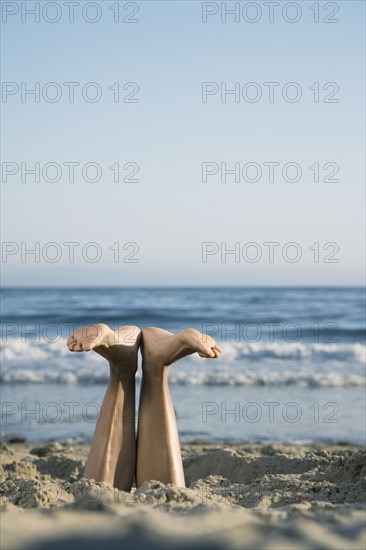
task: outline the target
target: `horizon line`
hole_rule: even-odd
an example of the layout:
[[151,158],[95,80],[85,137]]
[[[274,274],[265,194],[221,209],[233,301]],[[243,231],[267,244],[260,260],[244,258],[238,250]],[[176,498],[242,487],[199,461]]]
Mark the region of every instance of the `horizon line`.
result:
[[322,289],[353,288],[366,288],[366,285],[356,284],[354,285],[204,285],[150,285],[110,285],[106,286],[102,285],[74,285],[32,285],[0,286],[0,290],[34,289],[42,290],[53,289],[135,289],[215,289],[219,288],[226,289],[261,289],[287,288],[302,289],[320,288]]

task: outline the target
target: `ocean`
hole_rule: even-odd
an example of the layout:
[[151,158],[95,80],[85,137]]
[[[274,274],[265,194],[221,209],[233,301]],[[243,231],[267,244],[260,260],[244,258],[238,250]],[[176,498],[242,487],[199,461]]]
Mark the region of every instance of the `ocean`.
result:
[[[90,440],[108,379],[108,367],[104,359],[94,353],[70,353],[64,343],[76,327],[102,322],[114,327],[133,323],[141,327],[157,326],[173,332],[192,327],[212,335],[224,352],[219,360],[212,361],[193,356],[184,359],[170,367],[170,384],[181,440],[340,443],[365,443],[365,334],[365,292],[363,288],[343,288],[89,288],[3,289],[1,295],[2,312],[1,367],[2,438],[24,437],[31,441],[59,440],[64,441]],[[141,371],[140,366],[137,378],[137,393],[139,389]]]

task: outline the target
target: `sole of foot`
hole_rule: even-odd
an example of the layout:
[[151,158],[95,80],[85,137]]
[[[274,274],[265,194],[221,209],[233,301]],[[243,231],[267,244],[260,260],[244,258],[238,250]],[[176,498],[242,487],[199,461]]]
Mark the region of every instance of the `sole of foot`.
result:
[[83,327],[75,331],[68,339],[66,343],[70,352],[87,352],[93,350],[109,360],[119,357],[121,358],[127,354],[136,354],[140,343],[141,331],[138,326],[123,326],[113,330],[104,324],[97,324],[92,326]]
[[150,327],[142,330],[142,342],[141,347],[144,360],[155,363],[159,365],[167,366],[184,357],[194,353],[198,353],[200,357],[215,359],[221,355],[222,351],[215,342],[213,338],[192,328],[186,329],[176,334],[154,327]]

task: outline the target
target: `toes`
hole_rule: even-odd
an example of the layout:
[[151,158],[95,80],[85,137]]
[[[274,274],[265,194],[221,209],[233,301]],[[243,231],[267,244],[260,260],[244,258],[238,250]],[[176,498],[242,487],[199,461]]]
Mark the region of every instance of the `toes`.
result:
[[198,354],[200,357],[209,358],[214,358],[216,357],[215,352],[211,349],[207,349],[204,351],[199,351]]
[[82,345],[80,342],[74,341],[75,342],[71,342],[68,346],[69,350],[74,352],[78,352],[83,351]]
[[83,351],[83,347],[82,343],[79,342],[78,341],[74,347],[73,351],[79,352]]
[[206,347],[204,351],[202,350],[198,352],[199,356],[202,357],[208,358],[212,358],[216,359],[216,358],[220,357],[221,353],[222,353],[220,348],[219,347],[215,345],[216,346],[210,347],[212,348]]
[[74,335],[70,335],[72,336],[69,336],[66,342],[67,346],[70,351],[79,352],[85,351],[89,351],[94,348],[93,347],[91,343],[89,341],[77,340]]
[[216,358],[220,357],[220,356],[222,352],[222,351],[216,344],[212,349],[213,353],[214,351],[215,357]]

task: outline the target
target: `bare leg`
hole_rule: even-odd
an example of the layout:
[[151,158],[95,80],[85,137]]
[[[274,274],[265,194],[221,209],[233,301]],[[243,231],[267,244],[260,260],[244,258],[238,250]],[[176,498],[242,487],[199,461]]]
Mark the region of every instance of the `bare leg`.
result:
[[84,477],[100,481],[106,481],[121,490],[129,491],[132,485],[135,469],[136,453],[135,430],[135,375],[137,368],[137,355],[141,334],[140,328],[133,326],[121,327],[113,331],[106,325],[95,325],[77,330],[68,340],[67,344],[70,351],[80,352],[93,350],[104,357],[109,362],[110,370],[110,378],[95,429],[90,451],[85,470]]
[[142,331],[143,376],[140,397],[138,431],[136,481],[137,486],[152,479],[184,487],[185,483],[176,420],[168,385],[168,373],[169,365],[181,358],[196,352],[202,357],[215,358],[219,356],[221,351],[210,336],[203,335],[194,329],[187,329],[175,335],[167,331],[156,328],[147,328]]

